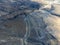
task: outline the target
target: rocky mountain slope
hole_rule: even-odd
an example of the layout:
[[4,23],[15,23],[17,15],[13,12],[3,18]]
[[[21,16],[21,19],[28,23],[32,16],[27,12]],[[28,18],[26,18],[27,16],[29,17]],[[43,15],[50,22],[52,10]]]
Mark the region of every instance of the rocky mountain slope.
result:
[[43,0],[0,0],[0,45],[60,45],[59,43],[60,41],[60,34],[59,36],[60,32],[60,11],[59,10],[60,4],[55,4],[57,3],[53,4],[48,3],[50,4],[47,3],[49,2],[45,3],[47,1]]

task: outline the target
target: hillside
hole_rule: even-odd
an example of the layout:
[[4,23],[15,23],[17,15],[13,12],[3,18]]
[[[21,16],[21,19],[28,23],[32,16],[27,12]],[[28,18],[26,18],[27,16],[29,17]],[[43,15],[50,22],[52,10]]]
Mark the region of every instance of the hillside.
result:
[[54,1],[54,4],[51,0],[49,4],[49,0],[47,3],[45,0],[0,0],[0,45],[60,45],[59,43],[60,41],[60,12],[59,7],[60,9],[60,4],[59,3],[55,3]]

